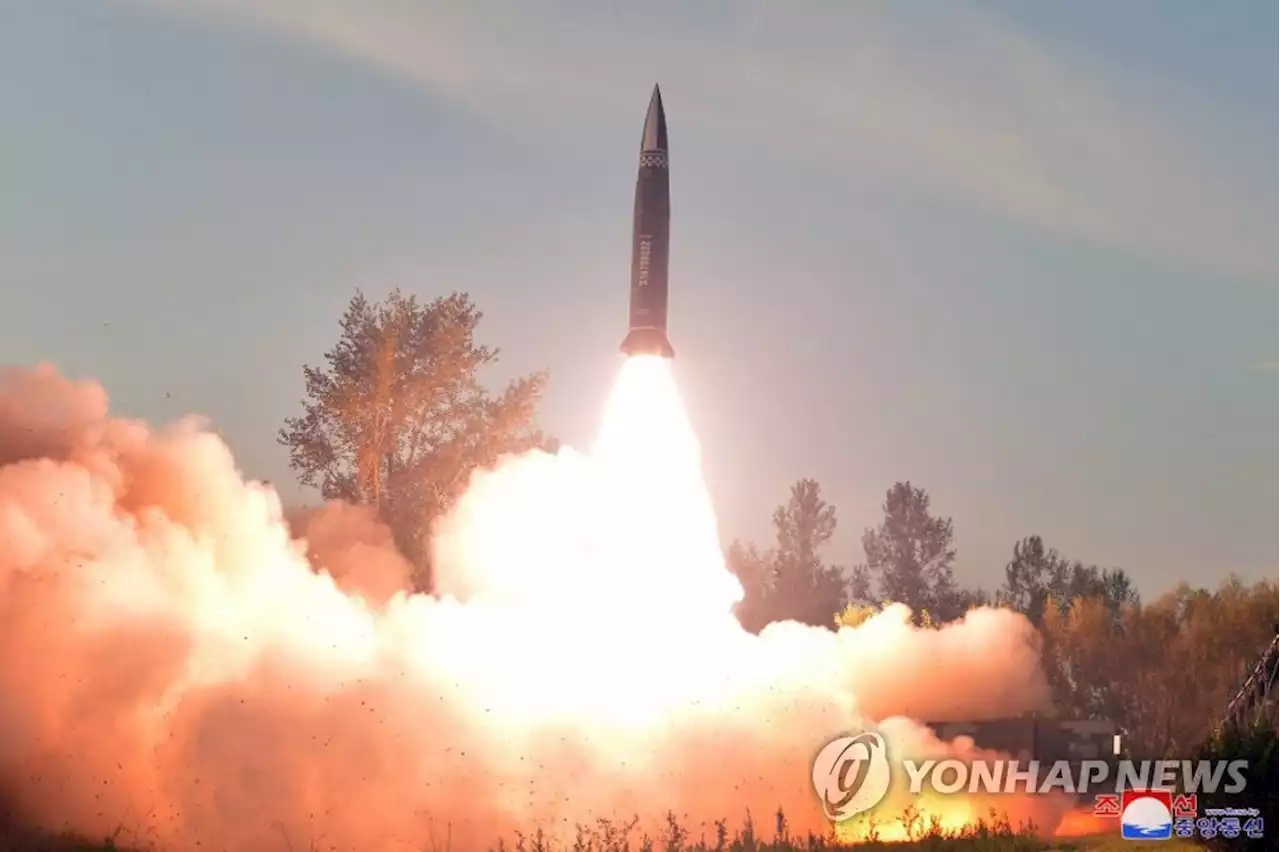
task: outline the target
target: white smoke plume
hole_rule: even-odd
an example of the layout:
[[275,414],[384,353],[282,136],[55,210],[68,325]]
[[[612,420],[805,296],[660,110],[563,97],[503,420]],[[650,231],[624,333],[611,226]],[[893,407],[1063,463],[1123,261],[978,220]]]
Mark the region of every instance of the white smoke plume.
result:
[[410,587],[412,567],[396,549],[391,530],[379,521],[370,507],[331,501],[319,507],[291,507],[284,509],[291,536],[305,541],[308,559],[315,570],[328,573],[343,591],[359,596],[376,605],[385,604],[398,592]]
[[[437,538],[439,598],[401,592],[408,570],[384,530],[360,510],[334,505],[288,523],[274,491],[243,479],[225,445],[194,419],[160,429],[109,416],[106,393],[94,383],[70,381],[49,366],[0,372],[0,799],[29,824],[102,836],[124,828],[121,841],[162,850],[361,850],[482,849],[538,828],[564,839],[576,823],[636,815],[653,832],[669,809],[696,837],[749,812],[766,824],[781,806],[795,831],[828,831],[810,783],[810,762],[827,738],[875,722],[903,754],[934,757],[970,746],[940,743],[911,720],[997,717],[1043,706],[1047,696],[1026,620],[1007,611],[981,610],[942,630],[915,630],[901,608],[839,633],[787,623],[750,636],[728,614],[741,589],[724,567],[692,437],[665,367],[627,364],[594,453],[525,454],[478,475]],[[1066,806],[1043,798],[1002,802],[1012,815],[1052,828]],[[987,804],[955,799],[932,805],[943,818],[962,821],[986,814]]]

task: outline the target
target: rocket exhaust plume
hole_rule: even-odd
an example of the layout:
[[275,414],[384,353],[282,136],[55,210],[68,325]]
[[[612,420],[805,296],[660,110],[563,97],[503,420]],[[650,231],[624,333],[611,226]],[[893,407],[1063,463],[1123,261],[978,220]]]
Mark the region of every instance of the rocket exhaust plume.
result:
[[[226,447],[194,419],[160,430],[108,415],[106,394],[95,383],[69,381],[49,366],[0,373],[0,803],[27,823],[163,850],[420,850],[434,843],[476,851],[538,829],[571,842],[574,824],[636,816],[653,836],[670,809],[694,837],[715,837],[714,821],[786,812],[792,831],[829,830],[810,784],[810,761],[831,736],[874,723],[902,756],[937,757],[971,748],[964,740],[943,744],[909,718],[984,718],[1038,708],[1046,698],[1027,621],[1008,611],[982,610],[943,630],[915,630],[901,608],[839,633],[786,623],[747,635],[729,615],[740,588],[724,566],[692,436],[665,359],[638,356],[625,361],[593,452],[528,453],[479,473],[436,537],[439,597],[394,591],[408,571],[387,537],[358,508],[333,507],[287,522],[274,491],[241,478]],[[1067,806],[1053,798],[909,800],[896,786],[880,810],[890,821],[911,801],[953,827],[986,815],[989,805],[1051,829]]]

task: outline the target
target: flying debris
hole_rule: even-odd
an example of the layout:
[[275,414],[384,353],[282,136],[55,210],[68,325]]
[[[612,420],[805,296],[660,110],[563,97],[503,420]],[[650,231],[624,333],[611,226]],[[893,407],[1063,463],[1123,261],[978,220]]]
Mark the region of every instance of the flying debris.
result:
[[628,356],[646,354],[672,358],[674,353],[667,336],[669,235],[670,213],[667,127],[660,91],[655,85],[644,124],[635,197],[629,321],[628,333],[621,346],[621,351]]

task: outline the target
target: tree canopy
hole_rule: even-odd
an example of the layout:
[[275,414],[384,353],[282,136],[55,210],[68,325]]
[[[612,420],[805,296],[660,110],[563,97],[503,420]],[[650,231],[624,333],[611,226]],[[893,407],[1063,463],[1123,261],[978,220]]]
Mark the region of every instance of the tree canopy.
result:
[[1187,753],[1209,734],[1257,658],[1275,636],[1278,588],[1274,581],[1260,581],[1249,586],[1231,576],[1215,590],[1195,589],[1184,583],[1144,606],[1134,597],[1117,608],[1112,598],[1100,591],[1076,598],[1067,608],[1053,607],[1046,610],[1042,633],[1045,640],[1045,669],[1054,688],[1054,705],[1062,715],[1077,718],[1108,718],[1124,726],[1132,753],[1148,757]]
[[1138,596],[1124,570],[1103,570],[1094,565],[1086,566],[1078,560],[1069,562],[1053,548],[1047,548],[1039,535],[1032,535],[1015,544],[1013,554],[1005,569],[1005,582],[997,592],[997,601],[1020,611],[1038,626],[1043,622],[1046,609],[1055,606],[1064,614],[1077,598],[1102,598],[1112,616],[1117,616],[1125,605],[1138,602]]
[[466,294],[456,293],[424,302],[396,290],[376,304],[358,292],[351,300],[341,320],[341,335],[325,356],[325,367],[304,366],[305,392],[302,416],[288,418],[277,439],[290,450],[290,461],[302,484],[317,487],[325,498],[370,506],[392,529],[401,550],[422,569],[427,568],[429,524],[456,501],[473,470],[493,463],[500,455],[544,444],[546,439],[532,424],[548,376],[542,372],[513,379],[500,394],[492,395],[481,384],[479,372],[498,361],[498,350],[476,343],[474,334],[482,316]]
[[832,614],[843,609],[847,600],[847,585],[842,568],[825,564],[818,553],[832,539],[837,525],[835,508],[822,499],[820,485],[814,479],[801,479],[792,486],[789,501],[774,511],[775,546],[767,551],[735,542],[727,552],[727,562],[744,586],[744,599],[738,610],[739,618],[747,629],[758,630],[772,621],[792,620],[817,626],[830,626]]
[[877,528],[865,530],[862,541],[866,561],[854,575],[864,587],[874,583],[881,600],[904,603],[916,612],[926,610],[936,618],[948,619],[960,613],[960,604],[957,598],[952,566],[955,555],[951,518],[934,517],[930,512],[930,499],[924,489],[912,486],[910,482],[899,482],[887,491],[883,507],[884,519]]

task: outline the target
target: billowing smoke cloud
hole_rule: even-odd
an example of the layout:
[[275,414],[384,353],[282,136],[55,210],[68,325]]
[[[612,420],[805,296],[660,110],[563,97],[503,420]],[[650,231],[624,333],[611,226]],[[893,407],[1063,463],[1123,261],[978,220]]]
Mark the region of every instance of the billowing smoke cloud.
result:
[[[624,374],[596,451],[511,458],[478,477],[437,538],[441,598],[398,593],[408,572],[385,531],[358,510],[334,505],[288,523],[274,491],[242,479],[227,448],[194,419],[160,430],[109,416],[104,390],[43,367],[0,373],[0,796],[30,823],[100,835],[114,832],[157,849],[336,850],[484,849],[519,830],[564,833],[580,822],[637,815],[652,832],[669,809],[696,835],[749,812],[762,822],[784,807],[793,830],[828,830],[810,785],[810,761],[827,738],[874,721],[903,755],[940,756],[972,745],[939,743],[909,719],[982,718],[1034,709],[1046,700],[1027,622],[1006,611],[980,611],[944,630],[915,630],[900,609],[839,633],[779,623],[757,638],[738,629],[727,610],[740,591],[716,552],[714,519],[697,471],[696,448],[666,377],[639,366]],[[1065,807],[1042,797],[999,805],[1051,827]],[[935,804],[943,818],[985,815],[987,804],[953,800]]]
[[379,521],[372,508],[331,501],[320,507],[291,507],[284,510],[291,536],[305,541],[308,560],[316,571],[329,573],[343,591],[360,596],[374,604],[383,605],[398,592],[408,590],[413,567],[396,551],[391,530]]

